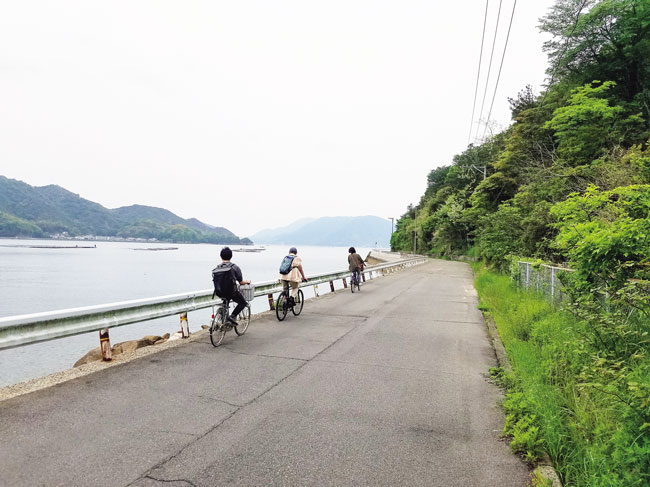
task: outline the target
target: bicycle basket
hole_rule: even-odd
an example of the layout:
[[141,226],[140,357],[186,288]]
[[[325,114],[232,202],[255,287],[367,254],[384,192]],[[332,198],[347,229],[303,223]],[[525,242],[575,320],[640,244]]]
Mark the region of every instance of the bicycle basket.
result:
[[241,285],[240,288],[240,292],[247,302],[251,302],[254,299],[255,287],[253,284],[248,284],[246,285]]

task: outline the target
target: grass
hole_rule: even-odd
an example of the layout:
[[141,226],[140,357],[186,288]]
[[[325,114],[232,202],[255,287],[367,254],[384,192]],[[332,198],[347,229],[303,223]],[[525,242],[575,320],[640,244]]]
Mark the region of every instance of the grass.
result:
[[[533,464],[545,455],[550,456],[565,486],[597,486],[601,487],[650,485],[650,442],[647,431],[639,431],[639,421],[634,410],[608,392],[606,385],[585,384],[584,371],[589,369],[592,355],[585,353],[584,337],[588,332],[587,325],[549,303],[541,296],[517,288],[508,277],[490,272],[479,264],[475,264],[476,284],[480,299],[480,308],[492,313],[513,368],[512,375],[504,376],[501,371],[495,372],[507,389],[504,405],[506,416],[505,434],[511,438],[511,448],[523,454]],[[650,384],[650,364],[646,361],[628,372],[638,383]]]

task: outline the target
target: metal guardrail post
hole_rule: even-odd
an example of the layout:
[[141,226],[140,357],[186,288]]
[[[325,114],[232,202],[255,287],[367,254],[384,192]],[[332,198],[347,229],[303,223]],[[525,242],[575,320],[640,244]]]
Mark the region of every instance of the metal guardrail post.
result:
[[268,301],[270,310],[273,311],[275,308],[273,297],[273,295],[274,294],[270,293],[268,295]]
[[330,289],[332,293],[335,292],[334,284],[332,280],[329,281],[330,287]]
[[100,347],[103,361],[112,361],[112,355],[109,334],[109,329],[106,328],[99,331],[100,343]]
[[315,297],[319,298],[319,293],[318,286],[317,284],[313,286],[314,292]]
[[344,289],[347,289],[348,285],[347,287],[347,282],[345,276],[343,279],[342,277],[342,281],[343,283]]
[[189,325],[186,311],[185,313],[180,314],[180,318],[181,332],[182,338],[189,338],[190,334],[189,329]]

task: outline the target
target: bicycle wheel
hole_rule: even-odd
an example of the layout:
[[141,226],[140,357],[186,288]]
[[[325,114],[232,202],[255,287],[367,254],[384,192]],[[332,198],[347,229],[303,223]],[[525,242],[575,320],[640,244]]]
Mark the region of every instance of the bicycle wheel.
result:
[[356,292],[355,291],[354,286],[355,288],[355,276],[353,273],[350,279],[350,288],[352,293]]
[[220,345],[226,333],[224,325],[227,314],[225,308],[221,307],[217,310],[214,318],[212,320],[210,328],[210,339],[213,346],[216,347]]
[[283,321],[287,315],[288,309],[287,295],[281,293],[278,297],[275,305],[276,311],[276,316],[279,321]]
[[295,316],[298,316],[301,312],[303,307],[304,301],[304,296],[302,290],[298,290],[298,293],[295,304],[292,308],[292,311]]
[[251,315],[250,305],[247,305],[241,312],[237,317],[237,325],[234,329],[236,334],[239,336],[243,335],[246,331],[250,323]]

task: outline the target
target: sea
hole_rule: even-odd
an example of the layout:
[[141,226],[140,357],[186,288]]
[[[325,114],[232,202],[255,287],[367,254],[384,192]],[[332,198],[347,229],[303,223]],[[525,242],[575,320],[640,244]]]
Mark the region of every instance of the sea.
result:
[[[109,242],[0,239],[0,317],[12,316],[201,291],[212,291],[211,270],[220,262],[219,253],[223,246],[208,244],[181,244],[134,242]],[[0,351],[0,387],[21,382],[71,368],[76,361],[99,344],[98,331]],[[232,261],[241,267],[244,279],[254,283],[277,279],[279,264],[288,251],[288,246],[264,245],[261,252],[234,252]],[[347,247],[302,246],[297,249],[307,276],[321,273],[347,270]],[[170,317],[114,328],[110,330],[111,344],[152,335],[172,334],[180,330],[180,317]],[[209,324],[211,313],[210,308],[190,313],[188,317],[190,332],[200,330],[203,324]],[[268,310],[268,300],[258,297],[252,303],[253,314]],[[357,248],[357,252],[365,258],[370,249]],[[313,296],[313,289],[309,287],[304,290],[307,298]],[[319,286],[320,293],[329,292],[329,286]],[[233,250],[249,248],[232,245]]]

